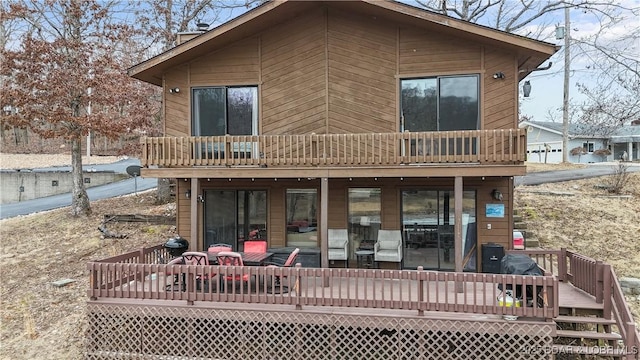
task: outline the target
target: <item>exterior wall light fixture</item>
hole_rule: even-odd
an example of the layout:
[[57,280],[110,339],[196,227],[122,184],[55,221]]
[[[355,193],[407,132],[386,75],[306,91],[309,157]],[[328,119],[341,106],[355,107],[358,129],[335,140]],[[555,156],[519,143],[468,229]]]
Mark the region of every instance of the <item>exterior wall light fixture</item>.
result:
[[499,190],[495,189],[493,189],[491,193],[492,198],[499,201],[503,201],[503,195]]
[[169,91],[170,93],[175,94],[179,93],[180,91],[181,90],[177,87],[173,87],[175,88],[170,88]]
[[498,73],[494,73],[493,76],[494,79],[503,79],[505,78],[505,74],[502,72],[496,72]]
[[189,198],[190,200],[191,194],[191,190],[188,189],[187,191],[186,189],[185,196],[188,200]]

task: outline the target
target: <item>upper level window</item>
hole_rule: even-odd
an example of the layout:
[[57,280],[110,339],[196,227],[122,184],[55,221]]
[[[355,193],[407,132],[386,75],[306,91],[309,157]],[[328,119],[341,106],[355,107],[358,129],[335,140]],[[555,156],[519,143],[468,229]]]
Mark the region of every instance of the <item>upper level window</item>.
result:
[[401,130],[420,131],[475,130],[479,128],[479,75],[459,75],[457,76],[446,76],[406,79],[401,80]]
[[238,135],[257,135],[258,105],[257,86],[244,86],[240,87],[216,87],[192,88],[192,136],[207,136]]

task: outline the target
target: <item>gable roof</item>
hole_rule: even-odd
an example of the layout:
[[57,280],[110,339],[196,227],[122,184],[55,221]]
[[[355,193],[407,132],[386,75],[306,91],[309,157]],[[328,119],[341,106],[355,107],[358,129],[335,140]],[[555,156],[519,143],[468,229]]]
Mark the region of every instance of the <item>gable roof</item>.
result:
[[275,0],[263,4],[229,21],[171,49],[136,65],[127,70],[130,76],[158,86],[162,85],[162,75],[167,69],[204,55],[216,49],[265,30],[317,6],[329,6],[382,18],[398,23],[439,32],[447,32],[452,35],[481,43],[506,49],[517,53],[521,79],[525,77],[559,49],[555,45],[490,28],[393,1],[387,0],[329,1],[309,1]]
[[[568,134],[570,138],[600,138],[604,139],[608,138],[613,139],[617,139],[621,141],[632,141],[626,139],[637,139],[640,135],[640,126],[629,125],[618,127],[608,127],[601,124],[591,125],[583,124],[569,123]],[[563,123],[555,122],[524,121],[518,126],[521,128],[525,128],[529,126],[560,135],[563,135]]]

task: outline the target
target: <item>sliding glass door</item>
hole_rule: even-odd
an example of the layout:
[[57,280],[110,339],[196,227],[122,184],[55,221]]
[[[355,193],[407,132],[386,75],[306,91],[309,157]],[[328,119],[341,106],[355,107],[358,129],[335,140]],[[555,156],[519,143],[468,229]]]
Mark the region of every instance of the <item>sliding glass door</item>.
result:
[[[479,108],[479,75],[459,75],[422,78],[401,79],[401,126],[400,131],[421,132],[464,130],[478,130],[480,125]],[[465,140],[449,138],[435,141],[412,140],[410,149],[404,149],[405,154],[415,155],[430,154],[476,154],[476,140]]]
[[[209,87],[192,89],[192,136],[254,135],[258,135],[258,97],[257,86],[243,86],[241,87]],[[212,146],[204,144],[208,148],[200,149],[197,154],[207,158],[224,158],[226,151],[231,151],[234,157],[247,157],[256,155],[255,143],[239,141],[228,144],[217,143]]]
[[463,214],[462,218],[463,238],[463,249],[456,249],[454,236],[455,210],[453,191],[441,190],[403,190],[402,195],[402,217],[404,244],[404,267],[414,269],[422,265],[425,269],[455,271],[455,251],[463,251],[463,261],[465,270],[475,270],[475,248],[476,244],[475,225],[475,191],[463,191]]
[[204,250],[213,244],[223,243],[232,245],[234,250],[243,251],[243,244],[245,240],[267,240],[267,192],[263,190],[204,190],[205,201],[204,206]]

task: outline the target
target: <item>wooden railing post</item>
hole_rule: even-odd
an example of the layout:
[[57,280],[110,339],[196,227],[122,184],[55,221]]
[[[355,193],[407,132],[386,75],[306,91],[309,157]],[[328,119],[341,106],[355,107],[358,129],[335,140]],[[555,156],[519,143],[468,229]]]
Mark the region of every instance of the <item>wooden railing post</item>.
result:
[[560,249],[560,253],[558,256],[558,276],[560,281],[566,282],[567,280],[567,253],[566,248],[562,248]]
[[603,299],[599,303],[603,303],[603,317],[606,319],[611,319],[612,313],[612,276],[611,265],[606,263],[601,265],[602,269],[601,271],[603,276],[602,281],[602,295]]
[[626,333],[625,345],[627,353],[627,359],[636,359],[636,356],[640,350],[640,339],[636,336],[638,336],[635,323],[632,321],[625,323]]
[[423,274],[424,274],[423,270],[424,270],[423,266],[418,266],[417,270],[418,274],[418,283],[417,281],[418,287],[417,291],[418,297],[418,315],[420,316],[424,316],[424,311],[422,307],[422,305],[424,301],[424,285]]
[[559,279],[555,278],[554,280],[553,293],[553,317],[555,318],[560,315],[559,314]]
[[295,279],[295,283],[294,287],[296,296],[295,304],[296,310],[302,310],[301,303],[301,292],[300,288],[301,286],[300,281],[301,263],[296,263],[295,268],[295,272],[296,274]]
[[89,295],[91,300],[97,300],[96,293],[95,294],[97,287],[98,289],[98,276],[97,272],[95,268],[96,267],[96,263],[91,262],[87,265],[90,271],[89,278],[89,288],[90,286]]
[[195,271],[195,267],[191,265],[182,265],[183,268],[186,268],[186,274],[185,279],[186,283],[187,303],[189,305],[194,305],[196,287],[195,286],[196,276]]
[[606,276],[606,271],[605,267],[602,262],[598,260],[595,265],[595,272],[596,270],[595,279],[595,293],[596,303],[603,303],[604,291],[603,281]]

